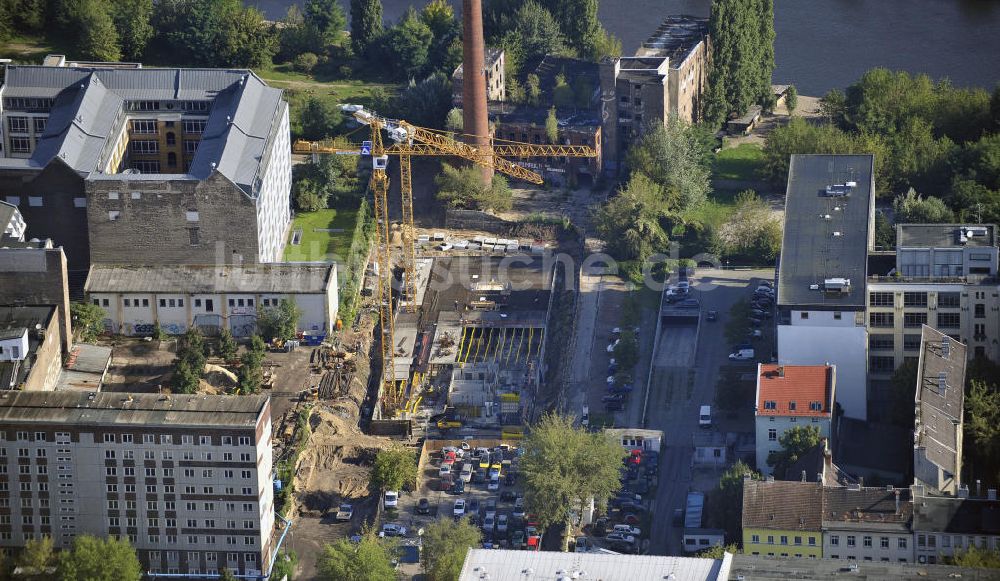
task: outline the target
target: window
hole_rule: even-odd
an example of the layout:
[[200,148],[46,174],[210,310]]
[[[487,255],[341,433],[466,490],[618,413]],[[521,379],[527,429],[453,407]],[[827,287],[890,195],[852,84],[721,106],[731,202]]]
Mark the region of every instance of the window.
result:
[[904,292],[904,307],[927,307],[927,292]]
[[876,307],[892,307],[894,303],[893,298],[893,292],[869,292],[869,306]]
[[177,167],[177,156],[175,152],[168,152],[167,159],[167,166],[173,168]]
[[197,140],[184,140],[183,145],[183,150],[185,154],[190,155],[195,154],[198,147],[199,141]]
[[867,535],[863,537],[863,546],[867,548],[873,547],[872,546],[872,537]]
[[777,441],[777,430],[773,428],[772,428],[768,430],[768,441]]
[[136,119],[131,121],[132,132],[139,134],[156,134],[157,132],[156,120]]
[[904,327],[909,328],[918,328],[927,323],[927,313],[904,313]]
[[960,328],[961,320],[960,313],[940,312],[937,315],[937,327],[943,329],[955,329]]
[[131,142],[132,150],[133,154],[157,154],[159,150],[159,144],[157,141],[147,140],[137,140]]
[[28,202],[30,207],[43,207],[43,198],[40,196],[28,196]]
[[895,368],[895,359],[891,356],[870,356],[870,369],[874,372],[892,372]]
[[920,348],[921,340],[921,336],[917,334],[907,334],[903,336],[903,350],[917,350]]
[[134,169],[141,173],[159,173],[160,169],[159,161],[155,160],[133,160],[131,163],[132,169]]
[[894,326],[894,314],[890,312],[885,313],[881,312],[872,312],[870,315],[870,326],[876,328],[890,328]]
[[856,544],[855,540],[856,540],[855,536],[851,535],[847,536],[847,546],[850,547],[854,547]]
[[5,201],[9,204],[16,206],[18,206],[21,204],[21,200],[20,196],[6,196]]
[[10,141],[11,143],[11,153],[29,153],[31,150],[31,142],[30,138],[24,137],[11,137]]
[[175,133],[171,131],[166,133],[166,144],[172,146],[176,144],[176,137]]
[[751,536],[751,542],[755,544],[759,544],[760,542],[760,536],[755,534]]
[[960,308],[960,292],[939,292],[937,304],[938,308]]
[[45,131],[47,124],[47,117],[36,117],[33,119],[34,129],[35,134],[41,134]]
[[808,544],[811,546],[816,546],[816,538],[812,536],[809,536],[808,539]]
[[974,305],[974,318],[985,318],[985,304],[978,303]]
[[890,350],[894,349],[894,335],[888,334],[873,334],[869,336],[869,349],[876,350]]
[[8,118],[8,125],[10,133],[28,133],[28,117],[12,117],[14,116]]
[[897,547],[900,549],[906,549],[907,547],[907,539],[904,537],[899,537],[897,540]]
[[183,124],[183,129],[184,133],[199,134],[203,133],[206,125],[206,120],[185,120]]
[[809,313],[806,311],[804,311],[800,313],[800,318],[803,319],[808,319],[809,317]]

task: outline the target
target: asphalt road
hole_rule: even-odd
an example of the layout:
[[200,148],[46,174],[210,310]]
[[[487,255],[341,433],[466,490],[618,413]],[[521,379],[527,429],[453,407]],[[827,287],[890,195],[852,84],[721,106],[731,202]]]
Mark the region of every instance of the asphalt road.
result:
[[[694,479],[691,468],[692,448],[692,434],[698,430],[699,405],[712,404],[720,367],[726,364],[730,346],[725,338],[724,329],[731,306],[740,299],[749,296],[751,279],[773,279],[773,270],[736,271],[708,269],[699,269],[692,284],[694,297],[702,302],[702,318],[695,351],[691,354],[690,346],[694,341],[694,326],[667,328],[654,357],[655,365],[652,376],[646,422],[647,428],[663,430],[665,437],[665,449],[662,456],[658,487],[656,493],[650,550],[651,554],[682,555],[681,528],[672,526],[674,509],[684,507],[687,493],[693,489],[705,490],[714,484],[709,480],[699,482]],[[709,310],[719,311],[718,322],[707,322],[703,314]]]

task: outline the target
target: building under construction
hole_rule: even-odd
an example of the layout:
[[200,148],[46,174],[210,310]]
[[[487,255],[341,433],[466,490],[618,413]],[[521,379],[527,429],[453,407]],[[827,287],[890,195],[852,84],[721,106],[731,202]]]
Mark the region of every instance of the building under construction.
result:
[[539,256],[524,255],[515,260],[503,256],[465,255],[422,259],[418,261],[417,309],[413,313],[401,308],[395,319],[394,369],[397,380],[407,379],[405,411],[412,413],[432,398],[439,410],[447,403],[457,421],[471,421],[482,429],[521,425],[531,414],[541,377],[553,266]]

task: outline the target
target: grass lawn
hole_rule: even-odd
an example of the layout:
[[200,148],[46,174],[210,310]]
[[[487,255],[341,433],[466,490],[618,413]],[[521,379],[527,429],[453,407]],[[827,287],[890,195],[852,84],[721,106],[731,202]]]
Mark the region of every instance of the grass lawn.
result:
[[[348,255],[358,213],[357,209],[328,209],[315,212],[301,212],[294,219],[292,230],[292,237],[296,231],[302,230],[301,244],[295,245],[291,244],[291,235],[286,245],[284,259],[289,262],[330,260],[345,261]],[[318,230],[340,229],[340,232],[317,231]]]
[[7,58],[11,58],[15,63],[36,64],[40,64],[46,55],[61,52],[51,43],[43,37],[29,36],[19,36],[13,37],[4,43],[0,43],[0,54]]
[[712,178],[730,180],[757,180],[756,170],[763,165],[764,156],[760,146],[745,143],[735,147],[721,150],[716,156],[712,171]]
[[298,110],[310,96],[334,105],[346,103],[370,106],[374,95],[380,91],[390,98],[399,91],[400,85],[391,83],[367,82],[355,79],[320,79],[292,70],[289,64],[275,66],[267,70],[254,71],[270,85],[283,89],[293,111]]

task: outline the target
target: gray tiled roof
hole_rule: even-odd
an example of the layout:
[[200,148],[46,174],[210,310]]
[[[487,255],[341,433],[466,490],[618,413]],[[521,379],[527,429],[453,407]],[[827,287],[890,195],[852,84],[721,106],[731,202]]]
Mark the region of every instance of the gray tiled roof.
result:
[[825,526],[835,526],[839,523],[867,523],[907,525],[912,518],[913,505],[910,501],[910,489],[888,489],[884,488],[849,486],[847,487],[825,487],[823,497],[823,521]]
[[[952,470],[962,452],[957,435],[961,430],[967,356],[966,346],[925,324],[922,328],[921,352],[919,360],[917,396],[916,400],[918,419],[917,429],[914,435],[914,444],[924,448],[927,458],[948,470]],[[948,337],[948,354],[944,353],[943,340]],[[941,373],[946,379],[941,386]]]
[[921,531],[1000,535],[1000,501],[979,499],[947,497],[917,496],[914,501],[913,531]]
[[[251,71],[235,69],[133,69],[32,66],[11,65],[7,69],[4,93],[7,97],[55,98],[47,129],[30,159],[0,159],[0,167],[43,167],[57,156],[76,171],[97,176],[99,156],[118,125],[119,116],[126,101],[147,100],[170,101],[212,101],[204,134],[190,168],[191,175],[203,180],[215,169],[251,194],[262,160],[266,159],[269,137],[285,106],[280,89],[269,87]],[[163,179],[165,175],[117,174],[115,179]]]
[[87,293],[176,293],[180,294],[243,293],[304,294],[324,293],[333,284],[334,264],[272,263],[240,266],[188,265],[145,266],[92,265],[84,288]]

